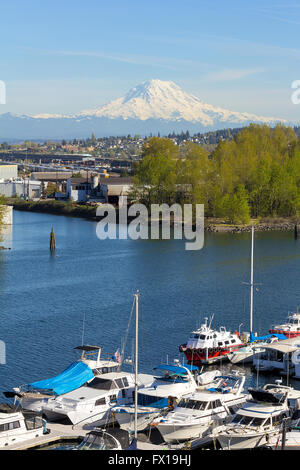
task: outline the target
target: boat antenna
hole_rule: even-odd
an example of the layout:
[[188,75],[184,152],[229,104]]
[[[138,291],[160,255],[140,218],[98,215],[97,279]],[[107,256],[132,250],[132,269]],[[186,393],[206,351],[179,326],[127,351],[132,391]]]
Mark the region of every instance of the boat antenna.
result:
[[139,310],[138,312],[139,302],[139,291],[137,290],[138,291],[134,294],[136,311],[135,332],[135,400],[134,431],[134,436],[137,441],[137,418],[138,396],[138,316]]
[[212,314],[211,318],[210,316],[209,328],[210,330],[211,326],[214,316],[214,314]]

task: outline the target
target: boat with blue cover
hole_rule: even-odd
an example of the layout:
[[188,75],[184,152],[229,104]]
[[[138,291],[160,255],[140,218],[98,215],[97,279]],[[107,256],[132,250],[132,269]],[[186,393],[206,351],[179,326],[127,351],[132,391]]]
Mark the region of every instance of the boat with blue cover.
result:
[[90,381],[95,377],[108,373],[120,370],[120,363],[113,359],[110,354],[104,358],[102,356],[102,348],[99,346],[83,345],[74,349],[81,351],[81,356],[78,360],[74,362],[58,375],[51,378],[33,382],[13,388],[14,391],[4,392],[5,398],[14,398],[15,403],[18,403],[23,409],[40,412],[44,404],[46,404],[51,397],[56,397],[70,392],[82,386]]

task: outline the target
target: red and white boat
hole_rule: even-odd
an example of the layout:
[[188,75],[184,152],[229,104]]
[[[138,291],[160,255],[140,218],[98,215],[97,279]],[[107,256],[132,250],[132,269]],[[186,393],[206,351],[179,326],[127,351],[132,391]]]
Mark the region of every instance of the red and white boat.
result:
[[289,314],[287,320],[287,322],[283,324],[272,326],[270,330],[268,331],[271,333],[277,333],[282,334],[289,338],[300,336],[300,312],[297,311],[296,313]]
[[206,317],[204,322],[199,329],[193,331],[186,344],[182,344],[179,348],[180,352],[184,352],[185,355],[189,364],[210,364],[226,358],[232,352],[237,350],[244,345],[238,332],[231,333],[221,326],[219,330],[213,330],[211,327],[212,318],[208,326],[208,320]]

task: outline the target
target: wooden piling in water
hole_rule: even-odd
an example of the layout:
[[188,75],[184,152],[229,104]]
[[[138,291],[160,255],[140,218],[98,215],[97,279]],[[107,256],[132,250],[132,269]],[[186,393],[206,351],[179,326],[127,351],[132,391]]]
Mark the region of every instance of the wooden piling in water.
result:
[[54,252],[56,248],[55,235],[53,228],[53,226],[50,233],[50,251],[53,252]]

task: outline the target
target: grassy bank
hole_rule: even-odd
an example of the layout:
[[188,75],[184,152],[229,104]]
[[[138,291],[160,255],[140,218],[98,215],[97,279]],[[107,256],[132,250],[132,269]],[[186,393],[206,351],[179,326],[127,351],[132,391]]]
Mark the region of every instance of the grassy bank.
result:
[[36,212],[49,213],[53,214],[86,218],[92,220],[96,218],[96,206],[91,206],[78,204],[71,202],[67,202],[52,200],[29,201],[25,201],[21,199],[12,198],[8,200],[8,204],[11,204],[15,209],[25,211]]

